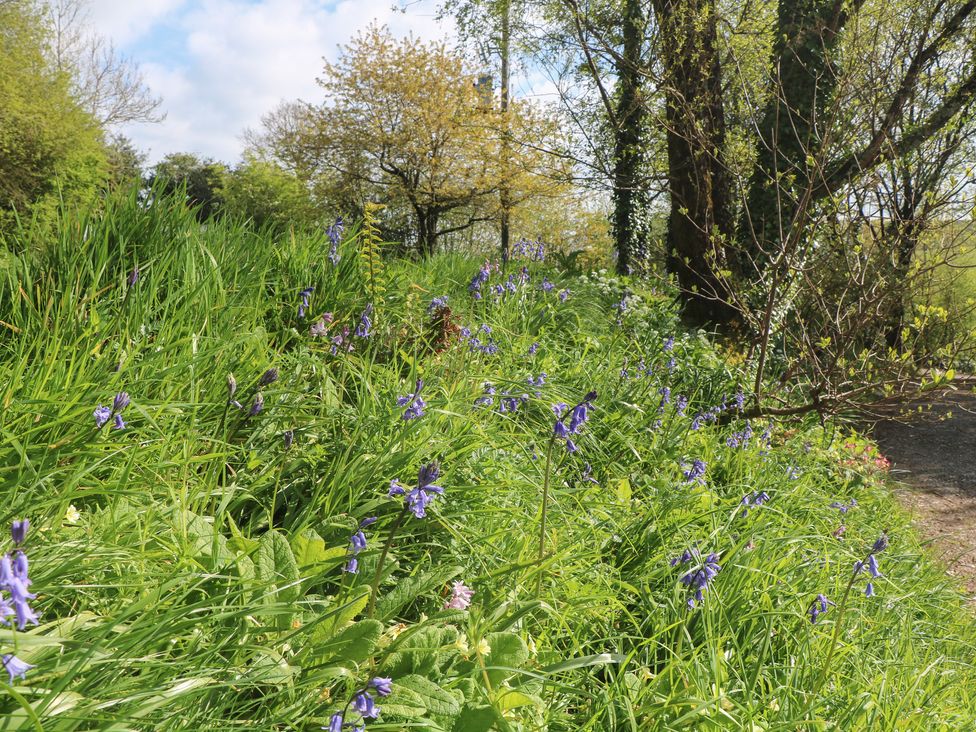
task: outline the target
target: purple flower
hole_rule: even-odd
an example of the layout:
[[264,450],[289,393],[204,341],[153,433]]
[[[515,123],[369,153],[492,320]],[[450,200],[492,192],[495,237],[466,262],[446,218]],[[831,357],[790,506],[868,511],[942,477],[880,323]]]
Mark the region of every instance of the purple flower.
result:
[[570,289],[567,288],[562,290],[557,294],[561,302],[565,302],[569,297],[571,293]]
[[481,299],[482,296],[480,291],[483,284],[487,283],[490,276],[490,264],[486,261],[479,270],[472,278],[469,284],[468,289],[474,299]]
[[384,697],[389,696],[392,692],[392,678],[386,677],[375,677],[369,682],[369,686],[376,690],[380,697]]
[[388,495],[392,497],[404,495],[404,506],[418,518],[425,518],[427,508],[437,495],[443,495],[444,491],[442,487],[438,486],[433,483],[439,476],[439,467],[436,461],[420,468],[416,487],[408,491],[397,479],[391,480]]
[[26,539],[27,533],[29,529],[30,521],[26,518],[22,520],[12,522],[11,534],[12,540],[15,545],[21,545]]
[[307,310],[310,304],[310,296],[314,291],[314,287],[310,286],[300,291],[299,293],[301,301],[298,310],[298,319],[304,319]]
[[99,405],[93,412],[97,429],[101,429],[108,421],[112,415],[111,409],[105,406]]
[[352,708],[363,717],[375,719],[380,715],[381,708],[375,705],[372,697],[367,691],[362,691],[356,694],[352,703]]
[[0,658],[9,675],[9,684],[13,685],[15,678],[19,677],[25,680],[27,671],[36,666],[27,663],[11,654],[5,654]]
[[123,419],[121,414],[115,414],[114,419],[113,428],[116,429],[121,430],[126,428],[126,425]]
[[435,461],[419,469],[417,486],[405,495],[405,506],[418,518],[425,518],[428,505],[432,503],[436,495],[443,495],[443,488],[432,483],[439,476],[439,466]]
[[375,523],[379,519],[374,516],[365,518],[361,521],[359,525],[361,529],[366,528],[370,526]]
[[544,292],[549,293],[554,289],[555,285],[551,282],[545,277],[544,277],[541,284],[541,288]]
[[349,558],[343,568],[343,572],[354,574],[358,574],[358,559],[354,556]]
[[536,354],[539,346],[539,344],[535,342],[533,343],[532,343],[528,350],[528,355],[533,356]]
[[258,392],[255,396],[252,404],[249,410],[248,415],[253,417],[260,413],[263,409],[264,405],[264,398],[262,393]]
[[[879,553],[883,551],[888,547],[889,541],[887,535],[884,533],[882,533],[878,540],[877,539],[872,548],[872,553]],[[854,499],[851,500],[852,505],[856,505]]]
[[367,548],[367,542],[366,537],[362,530],[360,529],[353,534],[350,539],[350,547],[349,551],[354,555],[358,555],[359,553]]
[[407,407],[402,416],[403,420],[408,421],[416,419],[424,415],[425,402],[420,395],[423,385],[422,379],[417,379],[415,388],[415,392],[405,396],[397,397],[397,405],[401,407]]
[[390,481],[388,496],[393,497],[398,495],[402,495],[406,493],[406,489],[396,478]]
[[309,335],[312,337],[324,337],[327,333],[327,323],[324,317],[309,327]]
[[130,403],[130,396],[125,392],[120,392],[114,397],[112,409],[112,413],[118,413],[125,409]]
[[462,582],[454,582],[452,589],[452,597],[444,604],[444,609],[455,609],[462,610],[466,609],[470,606],[474,591]]
[[258,382],[258,387],[260,388],[271,384],[278,380],[279,374],[277,368],[272,367],[265,371],[260,378]]
[[565,407],[562,403],[554,405],[553,409],[557,416],[554,426],[554,434],[557,439],[566,439],[566,450],[574,454],[578,449],[577,445],[569,438],[569,434],[579,434],[588,417],[588,413],[597,394],[594,390],[586,394],[583,400],[572,408],[569,413],[569,422],[568,427],[564,422],[566,416],[561,414]]
[[132,287],[138,282],[140,274],[138,264],[136,264],[131,271],[127,279],[127,283],[128,287]]
[[734,398],[736,409],[740,412],[744,410],[745,400],[744,392],[740,389],[736,394]]
[[816,624],[818,617],[827,612],[829,606],[835,606],[835,603],[829,600],[822,594],[818,594],[808,610],[812,624]]
[[355,334],[357,337],[364,338],[369,338],[372,334],[372,326],[371,315],[373,311],[373,304],[369,302],[360,317],[360,322],[356,329]]
[[436,310],[446,307],[448,302],[448,296],[446,295],[433,298],[427,309],[428,314],[433,312]]
[[484,390],[484,395],[475,400],[475,405],[480,406],[492,406],[494,402],[494,397],[496,390],[491,382],[484,382],[483,388]]
[[331,244],[328,258],[334,267],[341,260],[337,250],[344,228],[344,222],[340,216],[327,230],[327,235]]
[[689,467],[683,471],[685,483],[692,483],[705,484],[704,477],[706,472],[707,466],[703,460],[695,459]]
[[711,582],[722,568],[718,561],[718,554],[710,553],[702,562],[698,550],[686,550],[680,557],[671,561],[671,565],[694,563],[696,564],[681,577],[680,581],[694,591],[693,596],[688,599],[688,606],[693,609],[704,600],[704,592],[708,589]]
[[663,352],[672,352],[674,345],[674,336],[669,336],[664,340],[663,345]]
[[342,732],[343,728],[343,715],[340,713],[334,713],[331,718],[329,726],[327,732]]
[[750,508],[760,506],[769,500],[769,495],[765,491],[757,492],[744,496],[741,501],[742,507],[743,505],[742,516],[746,517]]
[[[28,576],[28,564],[26,556],[22,552],[18,552],[16,560],[12,562],[9,555],[3,555],[0,559],[0,590],[9,592],[17,622],[18,630],[24,630],[28,623],[38,624],[37,616],[29,606],[27,601],[37,597],[27,590],[31,582]],[[8,606],[0,615],[1,616],[10,615]],[[3,624],[8,624],[5,619]]]

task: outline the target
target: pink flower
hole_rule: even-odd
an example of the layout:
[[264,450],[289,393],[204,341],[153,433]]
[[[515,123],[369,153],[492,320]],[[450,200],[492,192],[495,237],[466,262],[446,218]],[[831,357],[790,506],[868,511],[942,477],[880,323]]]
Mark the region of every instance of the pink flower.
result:
[[474,595],[474,591],[466,586],[463,582],[455,582],[453,585],[451,598],[445,604],[444,609],[454,609],[463,610],[468,608]]

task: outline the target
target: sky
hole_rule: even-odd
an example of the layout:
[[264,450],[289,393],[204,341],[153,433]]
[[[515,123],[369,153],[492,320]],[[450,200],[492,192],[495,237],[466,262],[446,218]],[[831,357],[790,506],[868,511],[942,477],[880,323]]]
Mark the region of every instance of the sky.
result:
[[90,21],[95,31],[114,42],[116,49],[137,64],[152,94],[162,97],[166,118],[162,123],[126,125],[118,130],[148,155],[149,165],[171,152],[190,152],[231,163],[239,160],[243,146],[241,135],[246,128],[258,128],[261,116],[286,100],[320,101],[323,93],[314,80],[321,74],[324,58],[336,60],[340,46],[375,20],[388,25],[397,37],[411,33],[425,40],[454,39],[453,23],[436,21],[436,0],[412,0],[408,12],[397,11],[392,0],[89,0]]

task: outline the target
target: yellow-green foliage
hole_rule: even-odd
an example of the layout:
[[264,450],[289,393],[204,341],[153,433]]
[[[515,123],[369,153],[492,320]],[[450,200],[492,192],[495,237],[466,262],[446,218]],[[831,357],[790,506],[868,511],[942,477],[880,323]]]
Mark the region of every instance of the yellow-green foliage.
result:
[[359,250],[363,274],[367,292],[375,309],[379,306],[382,295],[385,291],[384,266],[381,255],[382,242],[377,224],[376,214],[383,206],[372,202],[367,202],[364,208],[364,215],[359,237],[360,241]]

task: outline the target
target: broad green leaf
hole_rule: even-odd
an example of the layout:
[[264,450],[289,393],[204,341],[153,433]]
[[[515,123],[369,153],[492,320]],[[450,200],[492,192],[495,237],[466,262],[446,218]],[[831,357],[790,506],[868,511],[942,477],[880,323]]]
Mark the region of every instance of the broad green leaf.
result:
[[291,549],[283,535],[273,529],[262,536],[255,558],[255,567],[257,578],[263,585],[262,592],[266,593],[270,590],[277,590],[279,601],[290,602],[297,600],[301,594],[300,577],[297,564]]
[[383,595],[377,603],[377,615],[384,619],[392,618],[400,609],[420,596],[440,588],[451,579],[464,571],[461,567],[454,566],[443,568],[434,569],[427,572],[400,580],[397,585]]
[[487,732],[491,730],[497,719],[496,713],[492,707],[488,706],[480,706],[466,705],[462,710],[455,723],[453,728],[453,732]]
[[487,673],[492,686],[497,686],[510,677],[523,665],[528,658],[529,654],[526,644],[518,635],[508,632],[489,633],[486,639],[491,649],[486,661]]
[[357,664],[367,659],[373,651],[382,634],[383,626],[379,621],[371,619],[364,619],[342,630],[333,638],[320,648],[314,648],[315,653],[326,660],[336,660],[351,664]]
[[452,694],[423,676],[412,674],[395,679],[395,686],[412,693],[419,699],[427,711],[431,714],[450,717],[459,714],[461,708],[457,698]]

